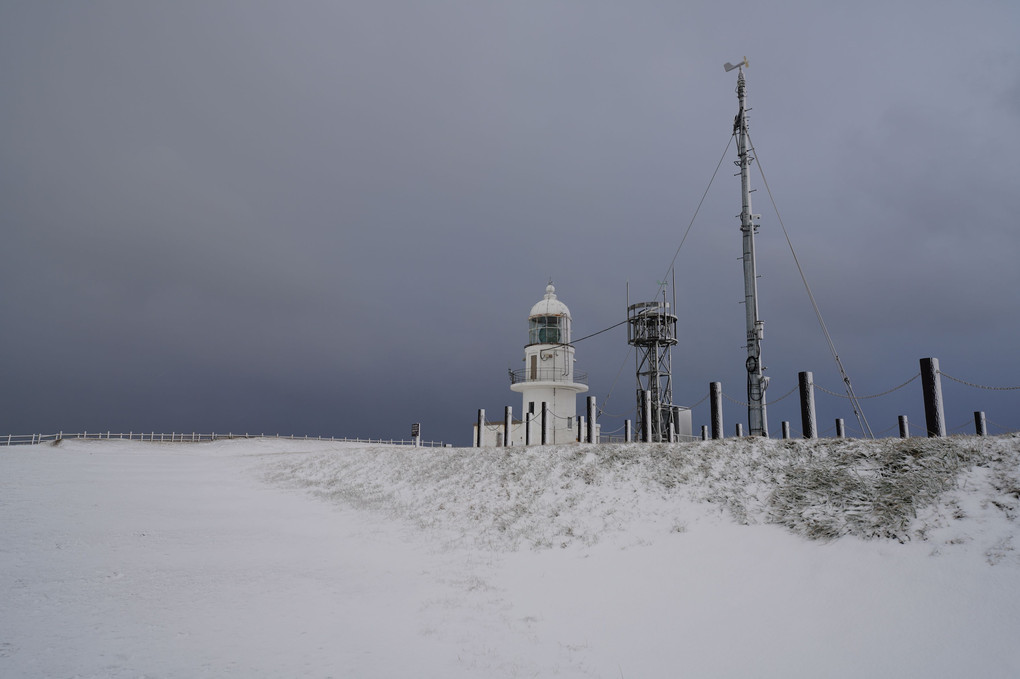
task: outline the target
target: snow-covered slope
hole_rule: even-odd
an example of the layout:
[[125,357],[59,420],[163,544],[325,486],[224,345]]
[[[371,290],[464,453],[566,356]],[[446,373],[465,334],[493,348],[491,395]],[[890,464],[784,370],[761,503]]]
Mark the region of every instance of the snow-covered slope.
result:
[[667,446],[619,445],[500,449],[434,449],[266,440],[187,444],[73,441],[0,450],[0,676],[7,677],[939,677],[1020,675],[1020,576],[1016,517],[1020,496],[1020,438],[792,442],[736,440]]
[[1020,498],[1020,437],[916,439],[790,441],[738,439],[678,445],[614,444],[610,445],[471,449],[352,448],[312,455],[290,455],[270,466],[269,479],[302,486],[337,503],[377,510],[424,528],[442,528],[477,546],[506,550],[595,544],[602,540],[625,541],[636,532],[652,535],[683,531],[689,522],[717,515],[740,524],[777,523],[806,538],[829,539],[845,536],[931,541],[958,544],[977,540],[990,559],[1000,560],[1015,531]]

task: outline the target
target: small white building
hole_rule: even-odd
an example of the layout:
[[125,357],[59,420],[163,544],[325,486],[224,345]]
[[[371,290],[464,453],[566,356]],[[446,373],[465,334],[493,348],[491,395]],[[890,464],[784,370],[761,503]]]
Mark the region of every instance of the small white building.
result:
[[[570,344],[572,319],[568,307],[557,298],[554,287],[550,282],[543,298],[533,306],[528,318],[528,340],[524,352],[524,368],[510,371],[511,390],[522,394],[522,407],[512,424],[508,442],[503,419],[486,421],[480,445],[511,445],[538,444],[542,443],[542,423],[543,403],[546,409],[547,443],[565,443],[578,441],[579,427],[577,409],[577,395],[588,391],[587,376],[574,371],[574,347]],[[473,427],[474,441],[478,441],[478,422]],[[528,437],[528,424],[532,433]]]

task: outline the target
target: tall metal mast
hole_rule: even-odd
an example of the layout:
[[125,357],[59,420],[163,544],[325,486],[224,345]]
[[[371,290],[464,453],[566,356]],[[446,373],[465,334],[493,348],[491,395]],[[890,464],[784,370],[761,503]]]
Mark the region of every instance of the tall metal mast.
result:
[[759,225],[754,222],[761,216],[752,214],[749,181],[749,168],[753,159],[748,151],[747,112],[743,69],[748,63],[746,57],[736,67],[728,63],[724,66],[727,72],[738,68],[737,92],[739,104],[739,111],[734,122],[734,133],[737,137],[737,142],[741,182],[742,206],[740,217],[743,246],[743,259],[747,347],[747,358],[745,364],[747,372],[748,422],[750,436],[768,436],[765,396],[768,380],[763,374],[764,369],[761,358],[761,346],[764,322],[758,317],[757,281],[755,251],[755,235]]

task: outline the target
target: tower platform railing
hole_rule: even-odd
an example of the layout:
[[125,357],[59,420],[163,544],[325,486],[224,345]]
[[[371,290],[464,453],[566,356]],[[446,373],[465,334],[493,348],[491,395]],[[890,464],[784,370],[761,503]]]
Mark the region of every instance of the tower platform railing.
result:
[[587,373],[574,372],[573,375],[564,375],[562,368],[539,368],[533,369],[524,368],[516,370],[509,370],[511,385],[520,383],[531,382],[551,382],[588,384],[588,377]]

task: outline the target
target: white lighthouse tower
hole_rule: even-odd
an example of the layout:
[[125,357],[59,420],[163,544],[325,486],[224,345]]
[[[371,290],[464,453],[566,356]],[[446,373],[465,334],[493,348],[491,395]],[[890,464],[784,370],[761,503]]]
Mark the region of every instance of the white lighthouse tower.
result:
[[571,344],[571,316],[568,307],[556,297],[554,285],[550,282],[542,299],[532,307],[529,317],[529,333],[524,355],[524,368],[511,372],[511,390],[522,393],[522,424],[513,428],[511,440],[515,446],[525,443],[527,419],[532,421],[532,444],[541,443],[542,403],[546,403],[548,443],[565,443],[577,440],[576,399],[578,394],[588,391],[587,375],[574,372],[574,348]]

